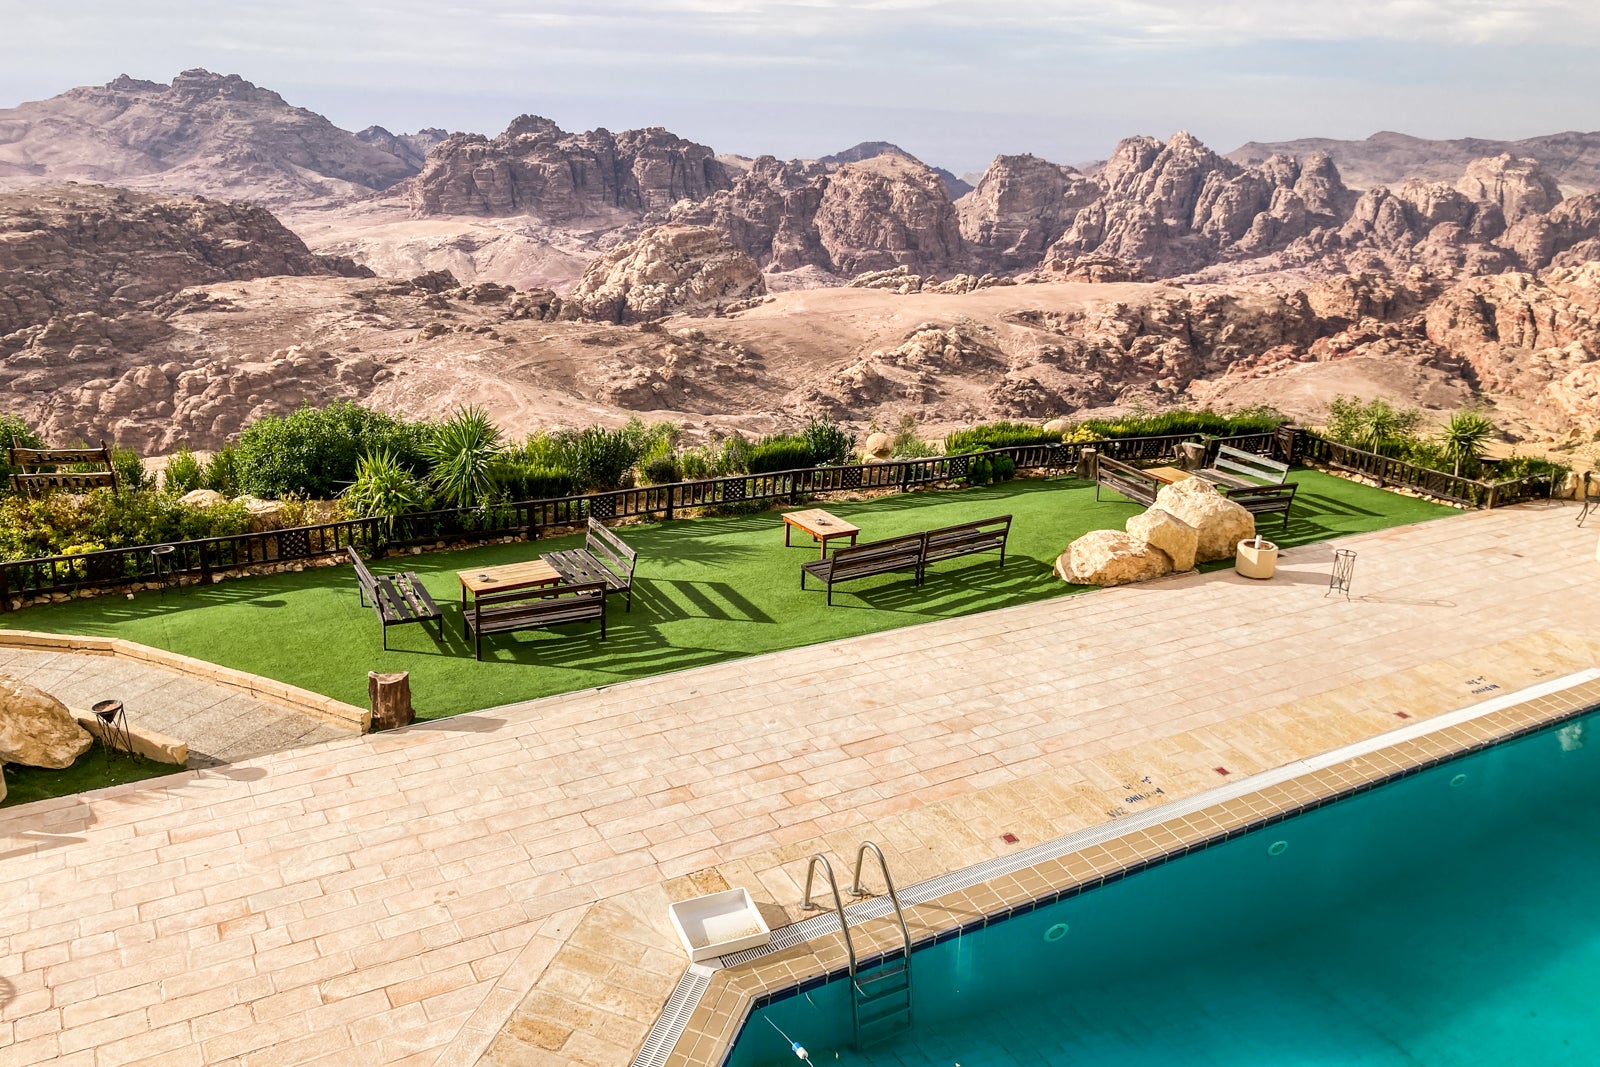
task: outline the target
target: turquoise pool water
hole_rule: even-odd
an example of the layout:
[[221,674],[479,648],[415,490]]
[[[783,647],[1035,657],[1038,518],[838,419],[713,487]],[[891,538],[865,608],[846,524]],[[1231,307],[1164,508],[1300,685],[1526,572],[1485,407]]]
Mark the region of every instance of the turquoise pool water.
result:
[[[871,1067],[1031,1067],[1035,1065],[1370,1065],[1595,1067],[1600,1056],[1600,720],[1589,718],[1482,752],[915,953],[915,1028],[859,1053],[850,1046],[848,988],[838,981],[754,1012],[728,1061],[734,1067],[797,1063],[773,1022],[809,1049],[813,1063]],[[1060,923],[1067,931],[1052,942],[1044,935]]]

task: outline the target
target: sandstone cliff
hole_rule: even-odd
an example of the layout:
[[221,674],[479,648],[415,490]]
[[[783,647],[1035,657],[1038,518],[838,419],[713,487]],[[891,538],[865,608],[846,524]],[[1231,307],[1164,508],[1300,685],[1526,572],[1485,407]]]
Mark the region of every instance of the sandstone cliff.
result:
[[0,111],[0,180],[57,182],[69,179],[105,182],[142,189],[244,199],[274,207],[365,195],[388,187],[416,172],[416,166],[378,144],[368,143],[310,111],[287,104],[280,95],[237,77],[192,69],[177,76],[170,85],[123,76],[103,86],[75,88],[53,98]]
[[621,323],[645,321],[677,312],[704,313],[766,292],[759,268],[749,256],[730,247],[724,235],[714,228],[671,224],[655,227],[604,254],[588,268],[571,299],[592,319]]
[[539,116],[523,115],[493,140],[477,134],[454,134],[432,149],[420,174],[407,185],[414,216],[446,214],[487,216],[533,214],[550,223],[666,209],[681,199],[699,200],[732,184],[731,176],[710,148],[684,140],[659,127],[614,134],[602,128],[576,135]]

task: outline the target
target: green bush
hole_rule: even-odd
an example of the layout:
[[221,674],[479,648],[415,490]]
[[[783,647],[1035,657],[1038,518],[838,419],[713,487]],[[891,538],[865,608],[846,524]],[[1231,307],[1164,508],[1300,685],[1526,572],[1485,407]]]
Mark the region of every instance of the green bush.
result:
[[324,500],[355,480],[359,458],[387,449],[405,469],[420,474],[428,468],[425,447],[433,435],[425,424],[412,423],[341,400],[323,408],[303,407],[288,416],[267,416],[245,428],[236,447],[234,463],[239,490],[263,497],[280,498],[291,494]]
[[1004,454],[992,456],[988,460],[994,481],[1011,480],[1016,475],[1016,464],[1012,458]]
[[12,496],[0,502],[0,558],[15,559],[124,547],[156,544],[241,533],[249,530],[251,519],[242,503],[224,503],[204,510],[182,504],[175,496],[147,491],[126,492],[98,489],[84,494],[50,493],[40,497]]
[[355,481],[341,493],[341,499],[354,515],[363,518],[380,518],[386,520],[387,528],[392,532],[395,519],[409,512],[420,510],[426,505],[427,491],[420,479],[406,468],[385,448],[359,459]]
[[1569,465],[1537,457],[1514,455],[1494,463],[1488,477],[1498,481],[1504,481],[1536,476],[1542,476],[1550,479],[1554,483],[1558,483],[1570,473],[1572,469]]
[[591,427],[583,430],[562,435],[562,451],[568,461],[565,465],[583,488],[605,491],[620,488],[641,455],[639,450],[643,443],[640,435],[626,427],[614,431],[599,427]]
[[641,483],[648,485],[662,485],[683,481],[682,470],[677,456],[669,453],[646,458],[640,465]]
[[1005,421],[992,422],[949,433],[945,441],[945,453],[951,454],[1005,447],[1059,442],[1059,435],[1048,433],[1037,425]]
[[114,447],[110,455],[112,469],[116,474],[118,488],[124,491],[138,491],[149,488],[154,489],[154,479],[149,473],[139,455],[132,448]]
[[803,437],[788,435],[776,435],[764,438],[750,449],[745,461],[745,470],[751,474],[761,474],[800,469],[812,466],[811,444]]
[[1079,422],[1067,436],[1074,441],[1154,436],[1168,436],[1198,433],[1221,437],[1270,432],[1290,420],[1269,407],[1257,406],[1226,414],[1208,410],[1175,409],[1158,413],[1138,413],[1114,419],[1093,419]]
[[[473,406],[459,409],[447,420],[435,427],[425,446],[425,452],[432,464],[428,479],[447,503],[457,507],[470,508],[486,502],[493,492],[495,484],[491,474],[500,453],[500,432],[482,408]],[[396,456],[388,456],[398,469],[404,469]]]
[[237,449],[230,445],[218,450],[204,466],[201,487],[212,490],[230,498],[239,496],[241,492],[238,469]]
[[994,477],[994,471],[990,459],[982,456],[977,456],[969,460],[968,470],[966,480],[967,484],[973,486],[989,485]]
[[550,466],[528,460],[521,452],[501,456],[491,471],[491,477],[498,489],[498,496],[508,502],[557,498],[573,495],[579,490],[572,475],[565,467]]
[[798,436],[806,442],[809,451],[810,465],[815,466],[844,464],[852,459],[856,440],[855,435],[849,433],[836,425],[829,419],[812,417]]
[[913,459],[930,458],[940,454],[938,449],[921,438],[919,425],[915,416],[908,413],[902,416],[892,437],[891,454],[896,459]]
[[1416,408],[1395,406],[1380,398],[1367,402],[1340,394],[1329,401],[1325,432],[1332,440],[1365,450],[1388,455],[1398,455],[1405,451],[1423,420],[1423,413]]
[[683,480],[693,480],[706,479],[718,476],[721,452],[716,446],[708,444],[685,450],[677,456]]
[[203,487],[205,479],[205,470],[202,464],[186,446],[172,455],[168,460],[163,476],[163,486],[166,492],[179,496]]
[[10,477],[19,470],[9,464],[8,450],[13,447],[31,448],[36,449],[43,448],[44,444],[36,432],[19,416],[12,414],[0,414],[0,495],[11,492]]
[[753,447],[752,442],[736,431],[723,440],[717,469],[720,475],[727,476],[749,472],[749,457]]

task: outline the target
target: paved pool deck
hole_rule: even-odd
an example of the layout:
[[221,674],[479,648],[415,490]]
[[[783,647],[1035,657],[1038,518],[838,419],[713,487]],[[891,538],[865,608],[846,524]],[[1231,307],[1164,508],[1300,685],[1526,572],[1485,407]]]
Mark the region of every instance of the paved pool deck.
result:
[[[842,868],[864,836],[880,842],[903,885],[1218,784],[1352,741],[1483,698],[1600,663],[1600,529],[1575,527],[1576,507],[1541,503],[1372,533],[1285,553],[1273,582],[1250,582],[1225,571],[1088,594],[682,672],[285,752],[215,769],[0,811],[0,1064],[383,1063],[626,1066],[685,966],[665,916],[668,900],[733,884],[748,886],[772,924],[792,920],[807,855],[826,850]],[[1353,600],[1324,597],[1333,546],[1357,550]]]

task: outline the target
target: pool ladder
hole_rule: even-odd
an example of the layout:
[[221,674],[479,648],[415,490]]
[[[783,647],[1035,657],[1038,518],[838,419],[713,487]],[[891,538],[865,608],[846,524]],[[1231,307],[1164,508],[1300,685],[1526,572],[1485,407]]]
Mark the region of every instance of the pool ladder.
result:
[[876,856],[901,934],[902,944],[900,949],[885,953],[865,967],[859,965],[834,872],[826,857],[819,853],[810,858],[801,910],[811,911],[823,907],[812,900],[815,870],[820,863],[826,875],[848,956],[854,1042],[856,1049],[878,1042],[910,1027],[912,1020],[911,965],[911,941],[901,905],[883,852],[874,842],[864,841],[857,850],[851,895],[860,898],[869,895],[862,885],[862,865],[869,850]]

